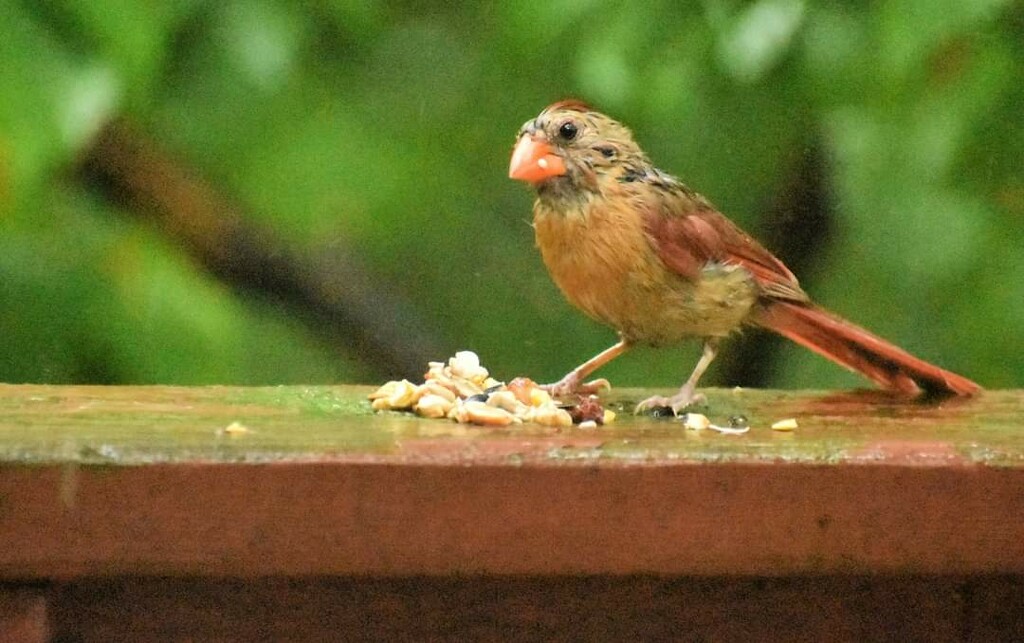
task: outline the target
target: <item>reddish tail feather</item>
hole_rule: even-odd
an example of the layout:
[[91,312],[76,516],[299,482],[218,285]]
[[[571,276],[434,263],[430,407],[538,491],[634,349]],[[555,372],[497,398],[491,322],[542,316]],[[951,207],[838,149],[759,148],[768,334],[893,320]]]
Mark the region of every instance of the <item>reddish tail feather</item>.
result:
[[981,387],[968,379],[919,359],[890,343],[832,313],[805,303],[781,301],[774,301],[758,313],[754,323],[771,330],[842,365],[869,378],[883,388],[902,393],[916,395],[923,392],[930,396],[970,396],[980,391]]

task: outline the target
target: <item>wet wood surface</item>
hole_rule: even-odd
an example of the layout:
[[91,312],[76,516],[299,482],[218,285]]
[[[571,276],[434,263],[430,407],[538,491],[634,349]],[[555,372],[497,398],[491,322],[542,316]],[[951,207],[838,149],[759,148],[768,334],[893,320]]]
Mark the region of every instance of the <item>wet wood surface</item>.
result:
[[[652,392],[635,390],[615,391],[604,404],[618,413],[615,423],[595,429],[555,429],[529,424],[490,428],[422,418],[403,412],[374,413],[365,399],[372,387],[72,387],[0,385],[0,466],[39,465],[126,466],[163,463],[259,463],[336,462],[394,464],[467,464],[556,466],[571,463],[601,466],[664,465],[686,463],[865,464],[878,463],[930,466],[983,465],[998,468],[1024,468],[1024,391],[988,391],[978,398],[919,405],[871,391],[830,393],[708,389],[709,403],[698,410],[716,424],[726,426],[738,415],[751,427],[743,436],[688,430],[678,420],[631,415],[634,402]],[[793,418],[799,426],[791,432],[771,430],[773,422]]]

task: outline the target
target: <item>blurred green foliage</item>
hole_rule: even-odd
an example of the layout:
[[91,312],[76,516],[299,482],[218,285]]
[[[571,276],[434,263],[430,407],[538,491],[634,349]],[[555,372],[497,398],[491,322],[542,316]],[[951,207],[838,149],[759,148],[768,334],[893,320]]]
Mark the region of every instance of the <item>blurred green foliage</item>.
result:
[[[785,0],[622,3],[593,0],[451,3],[239,0],[157,3],[138,0],[2,2],[0,32],[0,382],[274,383],[372,380],[372,364],[340,357],[280,306],[226,288],[148,222],[127,214],[74,170],[103,124],[123,116],[244,206],[253,219],[311,253],[339,241],[354,249],[379,277],[379,287],[407,298],[443,347],[475,349],[499,378],[523,373],[550,380],[612,341],[612,333],[572,310],[551,284],[533,248],[528,190],[506,179],[508,154],[518,126],[556,98],[582,96],[630,125],[659,166],[683,178],[756,236],[775,224],[763,216],[809,148],[822,148],[835,228],[800,279],[818,301],[931,360],[993,387],[1024,385],[1024,55],[1024,8],[1007,0],[888,0],[866,3]],[[675,385],[690,369],[694,347],[629,354],[603,372],[617,384]],[[775,370],[773,385],[826,387],[864,383],[825,361],[793,346]]]

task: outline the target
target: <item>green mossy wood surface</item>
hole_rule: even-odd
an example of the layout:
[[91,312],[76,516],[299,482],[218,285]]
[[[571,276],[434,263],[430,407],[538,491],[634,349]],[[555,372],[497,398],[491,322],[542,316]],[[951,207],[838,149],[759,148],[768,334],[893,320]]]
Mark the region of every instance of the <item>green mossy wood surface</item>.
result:
[[[893,401],[873,392],[844,393],[709,389],[707,407],[701,409],[715,424],[728,425],[731,416],[744,415],[752,428],[743,436],[688,430],[678,420],[632,416],[627,408],[649,391],[623,390],[612,393],[605,405],[619,413],[615,423],[595,429],[552,429],[536,425],[490,428],[420,418],[405,412],[372,413],[365,396],[373,389],[355,386],[221,387],[117,387],[0,385],[0,460],[3,464],[68,462],[107,465],[139,465],[155,462],[237,462],[354,461],[519,464],[597,463],[648,464],[684,462],[780,462],[832,464],[889,462],[938,466],[975,464],[1024,468],[1024,391],[987,391],[977,399],[922,405]],[[790,433],[771,430],[771,424],[786,418],[796,418],[799,427]],[[245,428],[238,432],[224,431],[235,422]]]

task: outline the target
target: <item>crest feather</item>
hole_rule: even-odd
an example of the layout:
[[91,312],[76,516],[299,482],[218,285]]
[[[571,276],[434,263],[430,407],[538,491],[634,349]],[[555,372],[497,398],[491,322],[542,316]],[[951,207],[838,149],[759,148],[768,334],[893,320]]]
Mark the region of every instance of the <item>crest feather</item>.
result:
[[566,109],[583,112],[590,112],[595,111],[587,103],[581,100],[573,98],[569,98],[554,103],[548,106],[544,111],[550,111],[562,109]]

